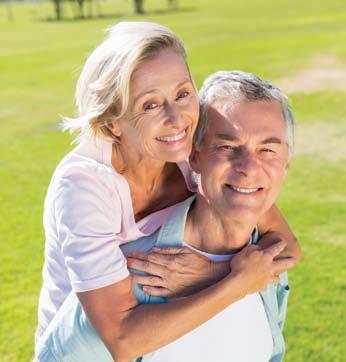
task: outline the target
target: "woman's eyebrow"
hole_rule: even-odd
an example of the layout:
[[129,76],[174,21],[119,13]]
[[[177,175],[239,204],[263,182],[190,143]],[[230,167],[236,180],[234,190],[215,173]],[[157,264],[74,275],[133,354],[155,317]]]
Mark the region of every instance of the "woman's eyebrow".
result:
[[159,90],[156,88],[154,89],[146,90],[142,92],[135,97],[133,102],[134,104],[137,103],[138,100],[144,96],[148,94],[157,92]]
[[191,83],[192,85],[192,83],[191,79],[187,78],[185,79],[181,82],[177,84],[176,89],[179,88],[187,83]]
[[[152,88],[154,89],[146,90],[140,93],[136,96],[135,97],[133,102],[134,104],[141,98],[146,95],[151,93],[155,93],[159,91],[161,89],[157,88]],[[175,89],[177,89],[181,87],[187,83],[192,83],[190,79],[187,78],[180,82],[176,85]]]

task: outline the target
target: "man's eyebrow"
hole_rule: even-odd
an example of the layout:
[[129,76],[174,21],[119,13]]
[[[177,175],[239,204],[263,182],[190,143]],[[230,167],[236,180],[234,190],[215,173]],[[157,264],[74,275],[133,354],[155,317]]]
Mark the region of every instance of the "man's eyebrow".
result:
[[283,144],[283,142],[280,138],[276,137],[271,137],[267,138],[261,141],[260,144]]
[[[136,96],[135,97],[133,101],[133,104],[136,104],[139,99],[148,94],[157,92],[160,89],[158,88],[152,88],[154,89],[147,90],[143,92],[140,93]],[[186,78],[181,82],[176,85],[176,89],[180,88],[182,86],[187,83],[192,83],[191,80],[192,79]]]
[[230,134],[219,133],[215,135],[215,138],[223,140],[228,141],[234,142],[240,140],[237,137]]
[[[231,134],[229,134],[219,133],[215,135],[215,138],[218,139],[227,141],[231,142],[235,142],[239,141],[239,138]],[[268,137],[260,142],[259,144],[263,145],[264,144],[282,144],[284,143],[280,138],[276,137]]]

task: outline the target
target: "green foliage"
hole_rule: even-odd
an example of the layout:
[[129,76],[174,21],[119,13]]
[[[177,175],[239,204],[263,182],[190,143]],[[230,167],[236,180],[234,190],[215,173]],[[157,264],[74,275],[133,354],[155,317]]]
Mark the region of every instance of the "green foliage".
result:
[[[70,148],[70,137],[59,132],[60,115],[74,115],[74,85],[85,57],[103,37],[102,30],[110,24],[123,20],[150,20],[166,24],[178,33],[186,43],[191,69],[198,85],[209,72],[221,69],[241,69],[254,72],[267,79],[273,80],[289,76],[306,66],[309,60],[317,55],[333,55],[346,60],[346,8],[344,0],[306,0],[257,0],[181,1],[177,11],[168,10],[167,1],[147,0],[145,4],[146,15],[133,16],[132,2],[101,2],[102,12],[113,16],[75,21],[47,22],[42,19],[54,16],[53,5],[49,3],[13,4],[15,23],[8,23],[4,15],[0,18],[0,67],[1,71],[0,146],[1,161],[0,168],[0,228],[1,236],[0,251],[2,258],[0,270],[1,289],[0,306],[0,361],[28,361],[32,355],[38,293],[40,288],[43,257],[42,206],[49,179],[57,163]],[[346,174],[345,159],[328,162],[316,155],[308,157],[297,155],[291,167],[291,172],[280,200],[280,205],[302,244],[304,253],[300,266],[290,273],[292,290],[286,327],[287,351],[286,361],[341,362],[345,357],[345,261]],[[298,93],[292,94],[291,103],[300,122],[346,122],[345,93],[331,90],[327,92]],[[71,19],[74,10],[67,3],[64,10]]]

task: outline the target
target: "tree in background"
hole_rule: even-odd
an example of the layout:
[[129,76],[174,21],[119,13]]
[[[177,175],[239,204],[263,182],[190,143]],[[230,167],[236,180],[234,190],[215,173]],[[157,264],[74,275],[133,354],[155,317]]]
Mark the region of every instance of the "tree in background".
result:
[[61,20],[62,18],[62,0],[53,0],[55,9],[56,20]]
[[77,0],[78,7],[79,13],[79,18],[84,18],[84,5],[85,1],[83,0]]
[[[76,6],[75,14],[76,13],[75,17],[80,19],[85,17],[85,6],[86,0],[70,0],[68,1]],[[63,4],[64,0],[53,0],[55,13],[55,19],[59,21],[60,20],[62,20],[63,16]],[[91,0],[88,2],[90,6],[89,9],[89,16],[92,16],[92,6],[94,2],[93,0]],[[96,2],[99,10],[99,15],[100,13],[100,8],[99,1],[94,1]]]
[[168,5],[172,7],[177,8],[178,4],[178,0],[168,0]]
[[[77,6],[77,11],[76,18],[83,18],[86,16],[85,11],[85,4],[86,2],[90,5],[87,17],[91,17],[93,12],[93,5],[96,4],[99,16],[101,16],[102,13],[100,5],[100,0],[88,0],[90,1],[84,0],[68,0],[78,5]],[[53,0],[56,20],[60,21],[63,16],[63,0]],[[143,14],[144,10],[143,6],[144,2],[143,0],[133,0],[134,5],[136,14]],[[177,8],[178,0],[168,0],[168,5],[172,8]]]
[[134,0],[135,10],[136,13],[138,14],[142,14],[144,13],[143,6],[143,0]]

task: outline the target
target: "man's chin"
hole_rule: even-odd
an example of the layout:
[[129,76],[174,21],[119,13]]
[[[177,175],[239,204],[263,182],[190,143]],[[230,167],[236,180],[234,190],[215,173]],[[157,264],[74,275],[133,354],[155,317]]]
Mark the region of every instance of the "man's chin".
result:
[[264,211],[262,207],[252,207],[241,205],[234,205],[224,210],[223,215],[226,218],[235,222],[244,223],[253,223],[254,225],[258,223],[259,218],[263,215]]

